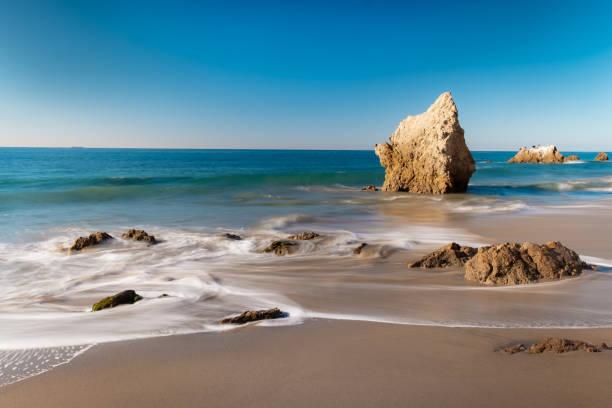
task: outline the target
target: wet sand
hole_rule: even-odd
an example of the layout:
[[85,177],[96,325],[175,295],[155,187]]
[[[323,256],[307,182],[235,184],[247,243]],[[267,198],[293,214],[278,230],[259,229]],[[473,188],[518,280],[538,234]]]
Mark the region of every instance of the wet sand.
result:
[[267,328],[253,326],[226,333],[188,335],[102,344],[50,372],[4,387],[0,392],[0,406],[5,407],[196,407],[374,407],[426,407],[447,406],[502,407],[537,406],[608,407],[612,398],[612,350],[599,353],[576,352],[559,355],[500,354],[494,350],[515,340],[526,342],[536,341],[548,336],[566,336],[591,342],[612,341],[612,329],[567,330],[477,329],[430,327],[322,320],[309,320],[304,325]]

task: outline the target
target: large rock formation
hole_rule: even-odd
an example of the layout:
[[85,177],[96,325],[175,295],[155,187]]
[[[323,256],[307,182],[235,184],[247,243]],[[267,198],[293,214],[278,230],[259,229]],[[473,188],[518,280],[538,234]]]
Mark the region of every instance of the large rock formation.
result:
[[390,138],[390,142],[377,144],[375,151],[379,158],[382,166],[386,168],[385,179],[382,189],[386,191],[405,191],[423,194],[431,193],[440,194],[466,191],[470,178],[475,170],[475,163],[464,139],[464,131],[459,124],[457,108],[450,93],[446,92],[442,94],[426,112],[415,116],[409,116],[402,121]]
[[454,266],[462,266],[476,254],[477,250],[478,249],[466,246],[461,246],[456,243],[452,243],[425,256],[419,260],[408,264],[409,267],[414,268],[444,268]]
[[604,152],[601,152],[596,156],[595,161],[608,161],[609,159],[608,155]]
[[531,148],[521,147],[518,153],[507,162],[510,163],[544,163],[546,164],[563,163],[567,160],[557,149],[554,145],[543,146],[539,145]]
[[477,252],[466,264],[465,279],[475,281],[489,285],[511,285],[533,283],[557,280],[569,277],[575,277],[590,266],[582,261],[577,253],[557,242],[552,242],[542,245],[527,242],[521,245],[514,243],[507,243],[479,248]]
[[79,237],[69,249],[69,251],[80,251],[84,249],[89,247],[94,246],[101,244],[106,241],[114,238],[106,232],[97,232],[93,233],[86,237]]

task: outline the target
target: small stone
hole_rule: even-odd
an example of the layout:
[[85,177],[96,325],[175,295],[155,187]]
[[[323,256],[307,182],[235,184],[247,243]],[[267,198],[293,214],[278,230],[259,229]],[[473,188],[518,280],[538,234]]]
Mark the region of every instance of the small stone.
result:
[[120,292],[115,295],[107,297],[99,301],[92,306],[92,311],[97,311],[109,308],[113,308],[120,305],[127,304],[132,304],[142,299],[142,296],[138,295],[134,290],[126,290],[121,292]]
[[238,316],[223,319],[218,322],[221,324],[245,324],[251,322],[262,320],[283,318],[288,316],[288,313],[284,312],[277,308],[267,310],[247,311],[243,313]]
[[360,190],[365,191],[375,192],[378,191],[378,188],[374,185],[369,185],[364,187]]
[[223,237],[229,240],[242,240],[242,237],[238,235],[229,233],[224,233],[226,234],[222,234]]

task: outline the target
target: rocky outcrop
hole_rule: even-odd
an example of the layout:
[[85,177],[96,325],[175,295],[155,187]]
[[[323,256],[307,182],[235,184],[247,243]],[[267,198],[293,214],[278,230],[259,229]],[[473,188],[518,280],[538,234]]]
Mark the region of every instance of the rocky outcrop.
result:
[[601,152],[596,156],[595,161],[608,161],[609,159],[608,155],[604,152]]
[[459,124],[457,108],[449,92],[442,94],[426,112],[415,116],[409,116],[402,121],[390,138],[390,142],[377,144],[375,150],[382,166],[386,168],[382,191],[404,191],[423,194],[437,194],[465,192],[471,176],[475,170],[475,162],[464,140],[464,131]]
[[288,255],[294,253],[297,249],[297,243],[292,241],[284,240],[279,240],[273,242],[268,246],[261,251],[264,253],[273,253],[280,256]]
[[130,229],[125,233],[121,235],[125,239],[140,241],[146,242],[150,244],[155,244],[156,240],[154,236],[149,234],[143,230]]
[[579,161],[580,159],[580,157],[576,155],[569,155],[567,156],[566,157],[566,161]]
[[97,311],[109,308],[113,308],[120,305],[127,304],[132,304],[142,299],[142,296],[138,295],[134,290],[126,290],[111,296],[107,297],[99,301],[92,306],[92,311]]
[[479,248],[477,252],[466,264],[465,279],[478,282],[488,285],[514,285],[557,280],[580,275],[583,269],[587,269],[591,267],[583,262],[577,253],[557,242],[552,242],[542,245],[527,242],[521,245],[516,243],[507,243]]
[[319,233],[313,232],[300,232],[300,233],[293,235],[289,236],[288,239],[297,240],[311,240],[320,237]]
[[365,186],[360,190],[364,191],[367,191],[374,192],[378,191],[378,188],[374,185],[367,185],[369,186]]
[[288,316],[288,313],[283,312],[277,308],[267,310],[251,311],[247,311],[243,313],[238,316],[223,319],[218,322],[221,324],[245,324],[251,322],[262,320],[283,318]]
[[522,147],[517,154],[508,161],[508,163],[542,163],[546,164],[563,163],[567,160],[557,149],[554,145],[543,146],[539,145],[540,146],[533,146],[532,148]]
[[360,255],[362,252],[368,245],[367,243],[361,243],[360,245],[356,247],[353,251],[353,254],[358,255]]
[[86,237],[81,237],[77,238],[73,245],[69,249],[69,251],[80,251],[86,248],[97,245],[101,244],[106,241],[114,238],[106,232],[97,232],[93,233]]
[[238,235],[229,233],[224,233],[226,234],[222,234],[221,236],[229,240],[234,240],[239,241],[237,240],[242,240],[242,237]]
[[501,349],[499,351],[504,354],[514,354],[525,351],[530,354],[540,354],[546,352],[563,353],[581,350],[589,352],[600,352],[609,349],[605,343],[595,346],[586,342],[561,338],[547,338],[544,341],[526,346],[522,344],[508,346]]
[[408,264],[409,267],[414,268],[443,268],[455,266],[462,266],[476,254],[477,250],[478,249],[466,246],[461,246],[456,243],[452,243],[425,256],[419,260]]

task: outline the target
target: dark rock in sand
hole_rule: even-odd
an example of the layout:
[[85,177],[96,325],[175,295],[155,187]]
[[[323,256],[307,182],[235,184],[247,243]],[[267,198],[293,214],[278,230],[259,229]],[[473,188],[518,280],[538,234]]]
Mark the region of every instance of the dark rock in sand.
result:
[[229,240],[242,240],[242,238],[241,236],[229,233],[224,233],[226,234],[222,234],[222,236]]
[[374,185],[369,185],[364,187],[360,190],[365,191],[370,191],[374,192],[378,191],[378,188]]
[[317,233],[313,232],[300,232],[300,233],[293,235],[289,236],[288,239],[297,240],[311,240],[319,237],[321,236]]
[[105,232],[98,232],[90,234],[88,237],[79,237],[69,249],[69,251],[79,251],[88,247],[98,245],[108,240],[113,239],[112,236]]
[[604,152],[601,152],[596,156],[595,161],[608,161],[609,159],[608,155]]
[[579,156],[575,155],[568,155],[567,157],[566,155],[566,160],[569,161],[576,161],[580,160]]
[[99,301],[92,306],[92,311],[97,311],[102,310],[108,308],[112,308],[120,305],[127,304],[132,304],[142,299],[142,296],[138,295],[134,290],[126,290],[111,296],[107,297]]
[[507,243],[479,248],[477,252],[466,264],[465,279],[475,281],[488,285],[511,285],[533,283],[545,281],[552,281],[580,275],[583,269],[587,269],[591,267],[582,261],[577,253],[557,242],[552,242],[542,245],[527,242],[521,245],[514,243]]
[[461,246],[456,243],[452,243],[429,254],[417,261],[407,265],[412,268],[443,268],[455,266],[462,266],[476,254],[477,250],[478,249],[466,246]]
[[602,345],[596,346],[582,341],[565,339],[563,338],[548,338],[541,342],[533,344],[527,347],[521,344],[510,346],[500,349],[499,352],[505,354],[513,354],[525,351],[530,354],[540,354],[546,352],[563,353],[581,350],[589,352],[599,352],[606,348],[604,342]]
[[245,324],[251,322],[262,320],[283,318],[288,316],[288,313],[283,312],[277,308],[267,310],[251,311],[247,311],[243,313],[238,316],[223,319],[218,322],[221,324]]
[[296,251],[297,247],[297,243],[292,241],[282,240],[272,242],[269,246],[262,250],[262,252],[267,253],[273,253],[277,255],[282,256],[291,254]]
[[360,245],[353,250],[353,254],[357,255],[361,254],[362,250],[369,244],[366,243],[361,243]]
[[154,236],[149,234],[143,230],[130,229],[125,233],[121,235],[125,239],[133,240],[138,241],[142,241],[146,242],[150,244],[155,244],[156,240]]

